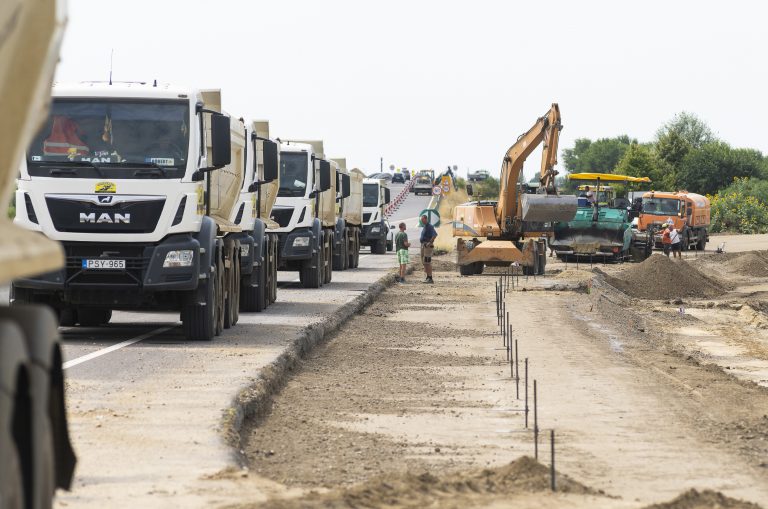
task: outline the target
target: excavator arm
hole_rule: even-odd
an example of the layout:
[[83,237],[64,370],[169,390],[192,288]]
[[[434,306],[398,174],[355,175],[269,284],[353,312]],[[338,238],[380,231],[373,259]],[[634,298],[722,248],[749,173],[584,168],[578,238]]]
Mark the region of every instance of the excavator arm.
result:
[[543,148],[540,175],[541,188],[549,195],[556,195],[555,180],[557,173],[554,167],[557,162],[557,151],[560,131],[562,127],[559,108],[557,103],[553,103],[549,111],[543,116],[537,119],[536,123],[513,144],[507,151],[503,160],[500,178],[500,191],[496,214],[498,223],[502,230],[507,230],[506,225],[514,224],[516,217],[520,216],[521,201],[518,192],[518,181],[526,158],[543,142]]

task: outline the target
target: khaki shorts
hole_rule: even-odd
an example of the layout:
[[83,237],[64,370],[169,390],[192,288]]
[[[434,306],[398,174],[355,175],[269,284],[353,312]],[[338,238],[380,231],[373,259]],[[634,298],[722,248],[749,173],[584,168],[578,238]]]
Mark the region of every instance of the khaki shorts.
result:
[[431,244],[423,243],[421,246],[421,252],[420,252],[422,263],[426,264],[431,263],[431,256],[432,258],[434,248]]

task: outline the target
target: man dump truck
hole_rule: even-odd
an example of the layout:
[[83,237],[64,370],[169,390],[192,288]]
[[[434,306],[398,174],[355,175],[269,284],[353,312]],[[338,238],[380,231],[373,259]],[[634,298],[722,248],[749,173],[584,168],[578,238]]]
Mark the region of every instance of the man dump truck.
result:
[[708,231],[710,224],[710,200],[705,196],[685,191],[669,192],[650,191],[643,194],[641,210],[636,223],[637,237],[648,238],[658,250],[662,248],[662,223],[672,223],[681,234],[683,250],[693,249],[704,251],[709,238]]
[[345,158],[334,158],[330,160],[337,167],[337,218],[334,241],[333,270],[345,270],[349,268],[357,268],[359,264],[360,238],[362,231],[362,198],[364,174],[358,169],[347,170]]
[[333,244],[336,224],[336,179],[332,177],[330,162],[325,159],[322,141],[281,141],[280,160],[280,182],[276,202],[270,218],[279,225],[270,232],[277,233],[279,241],[278,258],[278,269],[298,271],[302,286],[306,288],[318,288],[331,281],[332,269]]
[[242,228],[243,232],[236,235],[240,242],[241,275],[240,292],[240,311],[262,311],[277,299],[278,236],[266,229],[278,226],[269,218],[277,197],[279,158],[279,144],[269,139],[269,125],[267,121],[254,121],[246,129],[245,133],[249,148],[246,152],[245,171],[239,202],[233,209],[230,220]]
[[[462,275],[470,275],[482,272],[484,265],[506,266],[516,263],[522,266],[525,274],[543,274],[546,262],[546,239],[528,237],[531,231],[538,235],[541,222],[569,221],[576,215],[577,201],[575,196],[559,195],[555,186],[558,139],[562,126],[558,104],[553,104],[548,112],[543,116],[507,150],[503,160],[500,181],[500,192],[497,202],[471,202],[454,207],[453,235],[457,238],[458,265]],[[526,158],[543,141],[543,147],[540,174],[540,185],[536,194],[522,193],[518,181]]]
[[424,174],[420,174],[415,178],[413,186],[411,190],[416,196],[421,195],[432,195],[433,189],[433,184],[432,180],[429,176]]
[[365,179],[363,182],[363,234],[361,240],[362,245],[370,246],[371,254],[385,254],[387,249],[387,242],[388,230],[386,222],[385,209],[391,198],[390,190],[386,185],[385,179]]
[[614,174],[589,173],[569,174],[569,180],[580,181],[590,181],[589,185],[585,184],[578,187],[581,192],[592,191],[594,197],[593,204],[586,197],[579,196],[577,213],[571,221],[554,223],[554,236],[549,245],[562,261],[570,257],[587,257],[591,259],[618,261],[628,260],[641,261],[647,258],[651,252],[651,247],[644,237],[637,236],[633,227],[627,200],[616,198],[612,187],[603,185],[603,182],[638,183],[650,183],[650,179],[646,177],[640,178]]
[[[64,396],[65,387],[62,366],[62,352],[55,315],[46,307],[16,303],[12,307],[0,306],[0,507],[12,509],[51,507],[56,488],[70,489],[76,460],[69,441]],[[24,150],[45,117],[51,85],[65,23],[63,6],[54,1],[11,0],[0,2],[0,79],[0,94],[3,104],[0,120],[0,189],[3,205],[7,208]],[[5,285],[15,278],[26,277],[58,269],[64,265],[64,254],[60,245],[39,234],[17,227],[3,212],[0,216],[0,279]]]
[[95,326],[109,322],[113,309],[179,310],[184,333],[189,340],[209,340],[238,321],[239,314],[242,226],[231,221],[240,199],[249,147],[244,124],[221,113],[221,93],[146,83],[84,83],[68,86],[56,85],[50,116],[28,148],[27,160],[22,163],[18,184],[16,224],[61,242],[65,250],[66,267],[43,275],[16,279],[11,292],[14,302],[46,303],[58,311],[61,325]]

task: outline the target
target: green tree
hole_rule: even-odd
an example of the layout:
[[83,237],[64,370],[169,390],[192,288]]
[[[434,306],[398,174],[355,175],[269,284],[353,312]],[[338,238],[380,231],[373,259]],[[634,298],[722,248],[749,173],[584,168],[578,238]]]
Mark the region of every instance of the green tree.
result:
[[704,145],[718,140],[708,125],[696,115],[688,112],[682,111],[676,115],[659,129],[656,136],[657,141],[666,136],[673,134],[680,138],[690,147],[696,148],[700,148]]
[[632,140],[626,134],[612,138],[602,138],[595,141],[585,138],[575,140],[574,147],[562,150],[563,164],[570,173],[589,172],[612,173],[632,142],[637,143],[637,140]]
[[633,143],[629,147],[622,158],[617,165],[615,173],[637,177],[649,177],[652,181],[656,182],[661,180],[661,176],[654,152],[652,147],[648,145]]
[[732,149],[726,142],[716,141],[704,145],[699,149],[691,150],[685,157],[679,166],[676,173],[676,182],[678,186],[693,192],[704,194],[713,194],[729,185],[737,178],[759,177],[764,167],[764,158],[760,152],[752,149]]

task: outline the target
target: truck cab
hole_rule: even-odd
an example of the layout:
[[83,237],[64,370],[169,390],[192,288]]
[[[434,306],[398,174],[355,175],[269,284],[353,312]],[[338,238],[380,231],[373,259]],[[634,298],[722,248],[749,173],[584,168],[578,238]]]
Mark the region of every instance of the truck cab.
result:
[[691,249],[704,250],[708,239],[708,230],[710,223],[710,200],[705,196],[684,191],[674,192],[665,192],[651,191],[643,194],[641,210],[636,223],[637,230],[644,232],[654,237],[654,247],[662,248],[661,235],[661,226],[665,223],[671,223],[682,234],[683,249]]
[[385,207],[390,201],[390,190],[386,185],[385,179],[364,179],[363,184],[363,234],[360,244],[370,246],[372,254],[385,254],[386,248],[388,231],[386,223]]
[[[31,142],[19,173],[15,224],[60,242],[65,250],[66,267],[42,275],[16,279],[12,287],[13,301],[46,303],[57,310],[63,325],[99,325],[109,321],[112,309],[179,310],[188,339],[210,339],[237,318],[231,314],[225,317],[226,296],[236,296],[236,288],[227,287],[224,273],[227,260],[239,256],[233,243],[225,244],[224,236],[242,230],[229,220],[230,209],[238,195],[244,160],[235,158],[243,151],[243,124],[207,107],[201,90],[145,83],[54,85],[50,115]],[[230,188],[237,188],[233,198]]]
[[325,159],[320,145],[298,141],[281,142],[280,159],[280,183],[275,204],[270,217],[278,226],[269,230],[278,235],[278,269],[299,271],[301,284],[307,288],[317,288],[331,281],[334,230],[336,225],[335,192],[330,163]]

